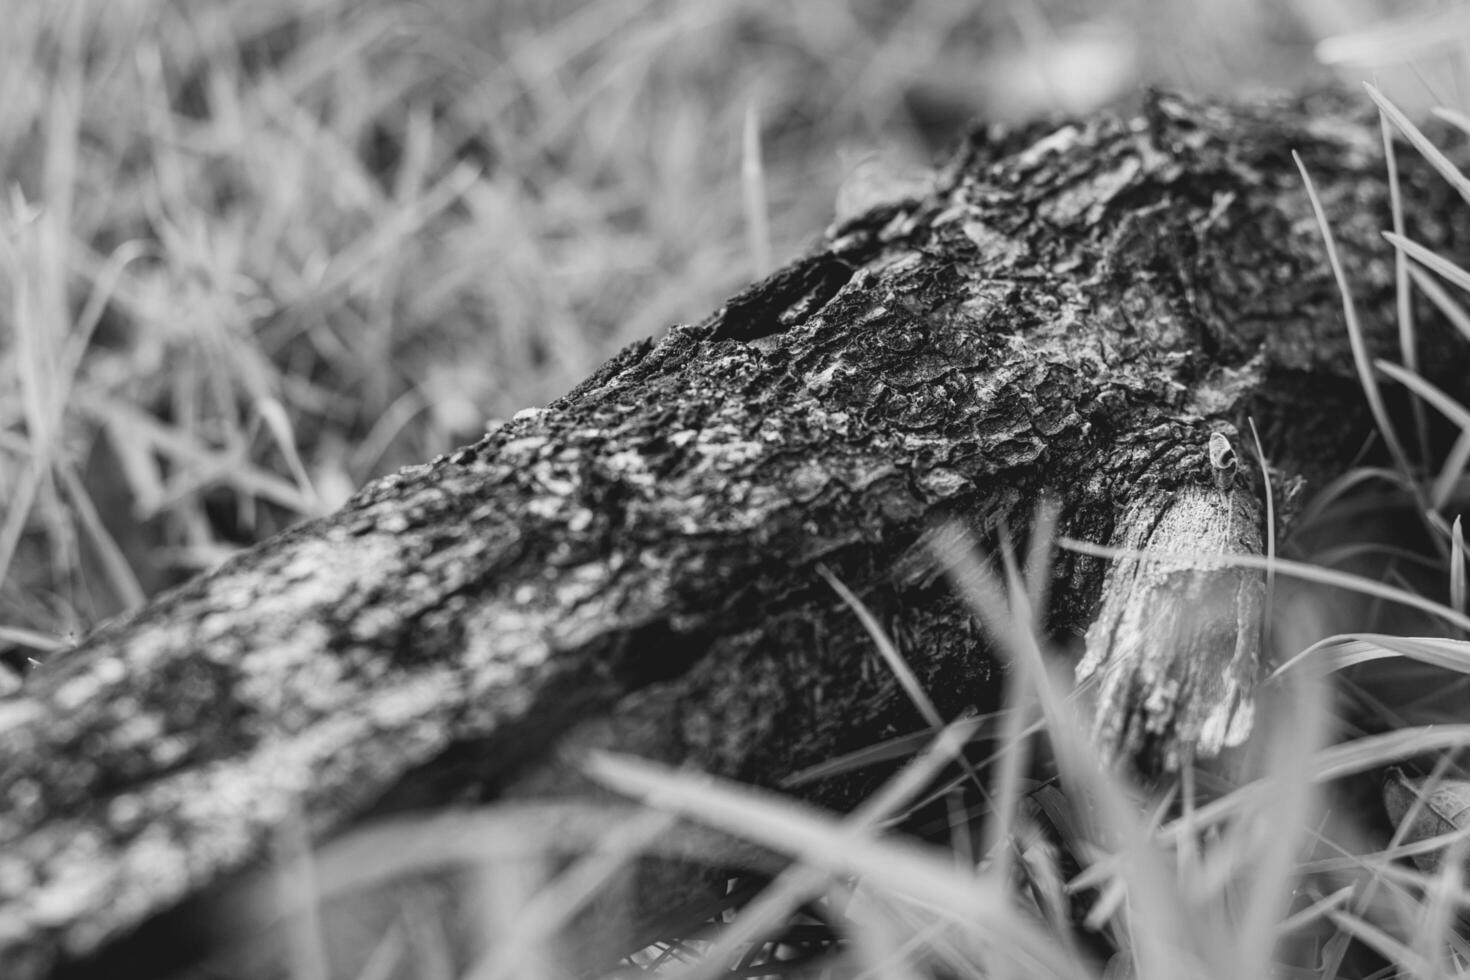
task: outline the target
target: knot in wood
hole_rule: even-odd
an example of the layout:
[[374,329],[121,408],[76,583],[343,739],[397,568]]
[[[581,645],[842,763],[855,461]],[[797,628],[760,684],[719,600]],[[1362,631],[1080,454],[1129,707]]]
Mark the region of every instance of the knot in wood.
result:
[[1207,452],[1213,480],[1216,487],[1223,492],[1229,490],[1233,484],[1238,467],[1238,458],[1228,438],[1220,432],[1215,432],[1210,435]]

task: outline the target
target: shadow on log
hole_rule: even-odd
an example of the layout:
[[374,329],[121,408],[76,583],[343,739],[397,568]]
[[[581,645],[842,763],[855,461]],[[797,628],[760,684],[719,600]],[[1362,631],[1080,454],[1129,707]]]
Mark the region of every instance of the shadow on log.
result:
[[[1376,349],[1392,350],[1388,196],[1376,117],[1363,99],[1330,96],[1230,107],[1156,96],[1141,117],[975,131],[923,195],[890,202],[829,230],[818,250],[743,292],[707,320],[629,348],[545,410],[528,410],[475,445],[368,485],[339,512],[277,536],[91,636],[0,702],[0,973],[11,980],[61,975],[127,975],[119,941],[164,910],[188,905],[262,858],[288,820],[322,841],[375,815],[506,796],[552,796],[576,786],[568,746],[609,746],[765,785],[846,751],[923,727],[852,613],[817,572],[823,564],[875,611],[944,715],[994,707],[1001,684],[984,640],[938,577],[925,536],[955,518],[984,538],[1003,527],[1020,534],[1044,495],[1060,502],[1064,534],[1128,547],[1191,540],[1195,550],[1260,550],[1263,489],[1255,466],[1222,464],[1249,414],[1262,430],[1279,500],[1344,466],[1368,433],[1336,288],[1290,151],[1299,151],[1321,190]],[[1225,580],[1184,569],[1119,568],[1106,601],[1101,560],[1059,554],[1049,624],[1102,680],[1096,734],[1107,751],[1147,770],[1216,751],[1248,730],[1260,583],[1240,572]],[[1450,254],[1466,239],[1461,202],[1419,161],[1401,153],[1410,237]],[[1463,378],[1464,351],[1431,329],[1420,357],[1447,378]],[[871,784],[852,774],[808,789],[821,803],[846,807]],[[1212,608],[1208,622],[1190,624],[1182,603]]]

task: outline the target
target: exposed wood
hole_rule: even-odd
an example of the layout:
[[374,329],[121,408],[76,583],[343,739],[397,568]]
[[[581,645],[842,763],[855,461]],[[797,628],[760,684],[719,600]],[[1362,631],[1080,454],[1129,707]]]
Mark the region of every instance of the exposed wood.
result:
[[[1076,670],[1079,681],[1098,680],[1093,729],[1097,742],[1111,753],[1124,752],[1147,768],[1177,769],[1192,756],[1211,758],[1227,747],[1242,744],[1250,733],[1253,717],[1253,688],[1259,663],[1265,586],[1263,573],[1239,568],[1213,567],[1196,560],[1162,560],[1130,555],[1120,559],[1108,570],[1099,615],[1087,633],[1085,657]],[[1262,509],[1252,493],[1238,488],[1183,487],[1162,507],[1142,502],[1121,517],[1122,549],[1166,555],[1260,555]]]
[[[337,513],[286,532],[95,634],[0,702],[0,975],[27,980],[67,968],[117,976],[112,944],[162,910],[202,895],[262,856],[295,812],[316,840],[394,809],[567,790],[558,759],[575,745],[608,744],[766,784],[844,751],[923,727],[853,616],[816,572],[821,562],[858,593],[888,627],[943,714],[993,706],[999,686],[982,637],[938,578],[922,539],[945,518],[960,517],[983,538],[1003,526],[1020,533],[1043,494],[1061,502],[1065,534],[1128,547],[1194,538],[1201,548],[1260,549],[1260,476],[1248,464],[1223,477],[1216,432],[1232,440],[1248,412],[1263,430],[1279,493],[1342,467],[1367,433],[1334,283],[1289,151],[1299,150],[1325,199],[1377,350],[1392,350],[1387,195],[1375,116],[1342,96],[1229,108],[1158,97],[1141,118],[975,131],[923,197],[891,202],[832,229],[818,250],[737,296],[706,321],[626,349],[561,401],[518,417],[471,447],[370,484]],[[1050,625],[1060,636],[1087,637],[1087,672],[1102,678],[1098,733],[1108,750],[1148,766],[1218,749],[1247,730],[1260,586],[1244,572],[1119,568],[1097,618],[1106,569],[1098,559],[1059,555]],[[1459,202],[1423,165],[1402,160],[1410,235],[1451,255],[1466,236]],[[1422,357],[1448,389],[1464,390],[1464,356],[1443,332],[1427,331]],[[810,788],[816,799],[844,806],[869,784],[854,776]],[[1185,608],[1210,595],[1210,617],[1191,624]]]

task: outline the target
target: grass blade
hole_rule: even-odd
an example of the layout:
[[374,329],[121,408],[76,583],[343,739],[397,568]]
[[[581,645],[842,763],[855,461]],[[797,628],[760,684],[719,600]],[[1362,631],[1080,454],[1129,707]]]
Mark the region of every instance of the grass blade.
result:
[[[1395,300],[1401,359],[1410,371],[1418,373],[1418,362],[1409,272],[1410,264],[1404,252],[1396,249],[1395,258]],[[1395,151],[1388,118],[1380,111],[1380,127],[1389,182],[1392,225],[1394,233],[1400,237],[1405,237],[1405,229],[1402,194]],[[1410,405],[1414,418],[1420,460],[1427,463],[1430,458],[1427,424],[1423,408],[1417,401]]]
[[1059,543],[1063,548],[1095,557],[1114,559],[1127,556],[1179,563],[1196,563],[1201,568],[1219,567],[1224,565],[1265,570],[1274,565],[1278,572],[1298,579],[1392,601],[1429,613],[1461,629],[1470,629],[1470,618],[1444,605],[1411,592],[1381,583],[1368,578],[1291,560],[1278,558],[1271,562],[1259,556],[1188,553],[1132,552],[1062,537]]
[[1470,181],[1422,132],[1415,124],[1371,83],[1363,83],[1367,93],[1380,110],[1407,139],[1424,158],[1466,201],[1470,204]]
[[1429,510],[1421,489],[1412,478],[1413,473],[1404,450],[1390,419],[1370,367],[1370,357],[1354,301],[1321,200],[1299,154],[1292,152],[1304,182],[1342,300],[1351,348],[1361,387],[1378,429],[1397,467],[1406,479],[1419,504],[1420,513]]
[[1462,289],[1470,291],[1470,273],[1424,246],[1394,232],[1383,232],[1383,237],[1401,251]]
[[928,725],[937,732],[944,727],[945,722],[909,666],[872,613],[853,592],[824,565],[818,565],[817,572],[857,616],[875,645],[880,655],[911,702]]
[[1461,518],[1457,514],[1452,526],[1451,540],[1450,593],[1452,607],[1462,614],[1466,612],[1466,581],[1465,566],[1466,552],[1462,529]]
[[1466,340],[1470,342],[1470,315],[1459,303],[1455,301],[1438,281],[1423,270],[1413,265],[1409,265],[1409,274],[1416,287],[1427,296],[1439,311]]
[[1275,588],[1276,528],[1274,494],[1269,467],[1254,419],[1247,418],[1258,462],[1261,470],[1265,495],[1266,515],[1266,558],[1268,563],[1266,571],[1266,586],[1261,623],[1261,650],[1269,651],[1269,636],[1273,615]]
[[1461,428],[1462,432],[1470,432],[1470,411],[1455,399],[1419,375],[1387,361],[1377,360],[1374,367],[1408,388],[1421,399],[1430,403],[1451,421]]
[[1283,675],[1309,661],[1315,662],[1324,673],[1336,672],[1356,665],[1386,658],[1401,657],[1461,674],[1470,674],[1470,642],[1436,637],[1404,637],[1373,633],[1338,634],[1319,641],[1303,650],[1274,671],[1267,679],[1271,680]]
[[746,106],[742,131],[741,175],[747,235],[755,280],[768,276],[772,266],[772,251],[766,183],[761,142],[759,116],[755,103],[751,101]]

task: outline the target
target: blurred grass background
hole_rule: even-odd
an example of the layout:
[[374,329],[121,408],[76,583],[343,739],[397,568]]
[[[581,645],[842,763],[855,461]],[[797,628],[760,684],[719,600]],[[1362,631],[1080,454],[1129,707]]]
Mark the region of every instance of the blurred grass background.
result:
[[[332,510],[369,479],[475,439],[491,421],[557,396],[624,343],[704,316],[738,287],[815,242],[846,179],[872,163],[892,171],[930,163],[972,118],[1017,119],[1133,101],[1149,81],[1214,92],[1308,85],[1326,76],[1311,57],[1319,39],[1435,5],[1306,0],[1048,2],[927,0],[484,0],[13,0],[0,39],[0,659],[42,658],[106,617],[298,520]],[[749,134],[758,138],[764,201],[753,213],[741,172],[752,163]],[[1439,84],[1422,66],[1396,98]]]

